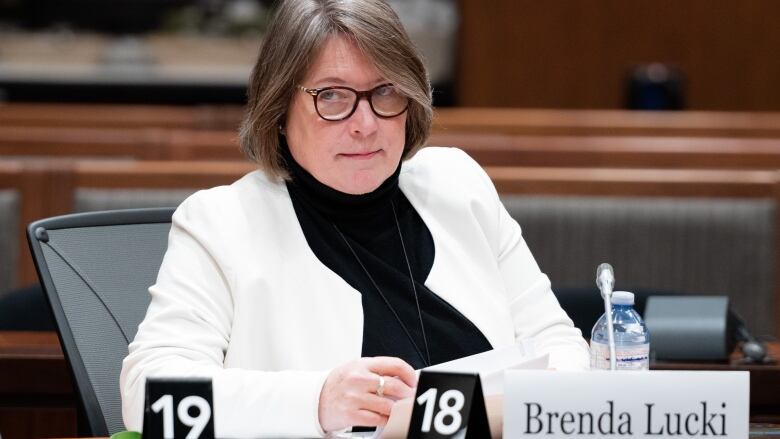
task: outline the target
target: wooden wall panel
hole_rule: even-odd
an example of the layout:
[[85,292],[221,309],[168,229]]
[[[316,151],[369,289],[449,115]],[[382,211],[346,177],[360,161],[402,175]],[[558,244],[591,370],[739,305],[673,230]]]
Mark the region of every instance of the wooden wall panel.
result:
[[780,34],[777,30],[777,19],[780,15],[780,3],[775,0],[732,1],[728,0],[555,0],[541,2],[532,0],[460,0],[461,26],[459,37],[458,82],[459,104],[465,106],[502,106],[552,108],[620,108],[623,104],[623,80],[627,67],[640,63],[659,62],[676,64],[686,72],[689,80],[688,108],[705,110],[780,111]]

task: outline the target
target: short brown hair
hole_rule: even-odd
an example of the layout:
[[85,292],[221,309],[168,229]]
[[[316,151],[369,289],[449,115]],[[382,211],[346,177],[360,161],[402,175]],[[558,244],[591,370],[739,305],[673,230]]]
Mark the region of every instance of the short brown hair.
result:
[[296,86],[303,78],[324,42],[332,35],[344,35],[352,39],[363,53],[389,81],[410,98],[405,133],[404,159],[409,158],[423,146],[429,136],[433,113],[429,78],[421,57],[409,38],[392,8],[384,0],[283,0],[279,4],[267,31],[249,82],[247,111],[240,130],[240,143],[242,151],[272,177],[286,178],[288,174],[280,154],[280,125],[284,121]]

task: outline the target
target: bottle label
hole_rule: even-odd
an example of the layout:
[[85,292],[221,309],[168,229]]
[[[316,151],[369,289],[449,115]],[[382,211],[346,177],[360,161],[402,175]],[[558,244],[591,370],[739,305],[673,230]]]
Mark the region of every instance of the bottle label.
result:
[[[616,370],[649,370],[649,344],[641,344],[639,345],[623,346],[617,345],[615,350],[616,354]],[[595,342],[591,342],[591,369],[610,370],[609,348],[607,344]]]

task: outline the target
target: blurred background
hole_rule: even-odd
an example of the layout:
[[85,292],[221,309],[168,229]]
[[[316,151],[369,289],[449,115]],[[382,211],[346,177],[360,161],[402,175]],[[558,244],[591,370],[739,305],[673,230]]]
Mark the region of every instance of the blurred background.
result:
[[[461,147],[485,168],[560,300],[586,338],[603,308],[593,282],[595,266],[607,260],[615,267],[618,288],[637,292],[639,312],[647,297],[658,294],[727,296],[729,306],[771,355],[756,361],[729,345],[721,359],[707,363],[655,357],[650,368],[751,370],[751,421],[780,423],[780,342],[780,51],[779,0],[389,0],[423,54],[434,90],[435,119],[429,144]],[[65,214],[125,208],[172,207],[197,190],[233,182],[256,167],[239,152],[237,134],[244,112],[246,85],[275,2],[271,0],[0,0],[0,434],[4,439],[89,436],[52,316],[28,248],[25,228],[34,220]]]
[[[107,1],[93,0],[1,0],[0,8],[0,100],[15,101],[120,102],[126,103],[197,104],[240,104],[244,102],[246,81],[253,65],[273,4],[271,0],[130,0]],[[408,30],[425,55],[440,103],[447,106],[454,103],[453,85],[458,19],[457,6],[453,0],[397,0],[392,2],[403,19]]]
[[[554,108],[648,108],[757,111],[777,110],[780,103],[780,37],[774,21],[780,14],[780,3],[770,0],[739,2],[724,0],[663,0],[626,3],[618,0],[537,2],[530,0],[391,0],[415,42],[425,55],[435,88],[437,105]],[[274,2],[261,0],[0,0],[0,99],[8,101],[129,102],[182,104],[205,103],[242,103],[246,80]]]

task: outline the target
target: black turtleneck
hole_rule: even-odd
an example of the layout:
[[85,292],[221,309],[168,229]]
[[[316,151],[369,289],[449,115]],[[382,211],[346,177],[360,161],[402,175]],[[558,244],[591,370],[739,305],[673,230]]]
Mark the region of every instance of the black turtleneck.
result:
[[[491,349],[491,345],[475,325],[424,285],[433,263],[435,252],[433,239],[427,227],[398,186],[400,167],[373,192],[361,195],[351,195],[332,189],[317,180],[294,160],[287,149],[283,147],[283,154],[292,178],[286,183],[294,209],[308,244],[321,262],[361,293],[364,316],[362,356],[392,356],[401,358],[417,369],[426,366],[428,362],[418,311],[400,238],[402,235],[415,284],[432,365]],[[385,298],[376,289],[366,271],[378,286]],[[348,240],[357,258],[343,239]],[[397,216],[398,224],[393,213],[393,205]],[[361,268],[358,258],[366,268]]]

